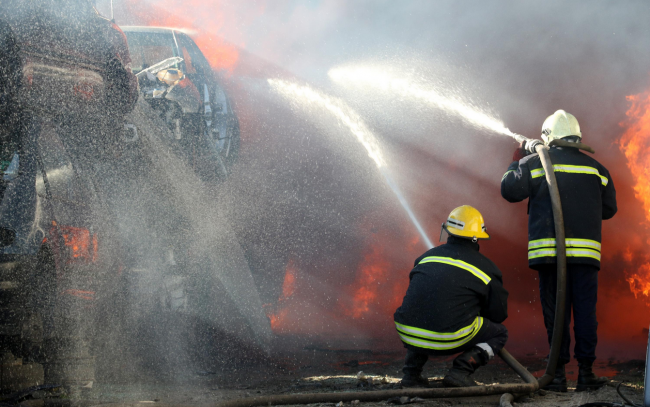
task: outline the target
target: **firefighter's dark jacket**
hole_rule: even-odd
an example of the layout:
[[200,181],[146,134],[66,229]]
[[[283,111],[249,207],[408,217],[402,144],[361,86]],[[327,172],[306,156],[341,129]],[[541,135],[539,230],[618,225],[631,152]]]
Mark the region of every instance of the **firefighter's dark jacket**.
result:
[[[590,264],[600,268],[601,239],[601,230],[602,220],[612,218],[617,211],[616,194],[612,179],[607,169],[592,157],[573,147],[550,147],[549,153],[554,169],[561,198],[565,228],[568,263]],[[538,264],[556,263],[554,224],[549,190],[544,171],[538,154],[533,154],[511,163],[501,181],[501,192],[503,197],[510,202],[518,202],[529,197],[528,246],[529,265],[533,268]]]
[[410,283],[402,304],[393,315],[399,335],[406,344],[418,347],[441,350],[451,349],[462,345],[473,338],[483,325],[483,318],[499,323],[507,319],[507,301],[508,293],[502,286],[502,274],[495,264],[486,257],[479,253],[479,245],[469,240],[450,236],[446,244],[430,249],[415,261],[415,266],[410,273]]

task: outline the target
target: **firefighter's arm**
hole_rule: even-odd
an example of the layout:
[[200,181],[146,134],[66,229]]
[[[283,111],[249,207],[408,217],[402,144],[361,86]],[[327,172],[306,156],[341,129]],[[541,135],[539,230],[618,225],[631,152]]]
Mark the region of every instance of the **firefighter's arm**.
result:
[[617,212],[616,192],[613,181],[609,172],[606,172],[607,184],[603,190],[602,197],[602,219],[609,219],[613,217]]
[[526,163],[527,159],[520,161],[514,161],[512,162],[503,176],[501,182],[501,193],[504,199],[510,202],[519,202],[529,197],[530,193],[530,174]]
[[508,293],[503,286],[501,280],[493,278],[488,285],[487,303],[480,315],[496,323],[501,323],[508,317],[507,310],[507,305]]

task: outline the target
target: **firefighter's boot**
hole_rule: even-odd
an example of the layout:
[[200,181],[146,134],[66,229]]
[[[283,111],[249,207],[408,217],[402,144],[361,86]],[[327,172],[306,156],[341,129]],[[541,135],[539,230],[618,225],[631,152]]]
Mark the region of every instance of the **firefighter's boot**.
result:
[[419,387],[429,387],[429,382],[427,378],[422,376],[423,367],[428,359],[427,354],[418,353],[408,349],[403,370],[404,375],[400,383],[402,388]]
[[489,356],[485,350],[479,347],[476,347],[464,352],[454,359],[452,367],[443,380],[444,387],[468,387],[478,385],[470,377],[471,374],[475,372],[476,369],[486,364],[489,360]]
[[578,360],[579,366],[579,372],[576,390],[578,392],[589,390],[595,390],[600,388],[607,384],[609,381],[606,377],[599,377],[594,374],[592,370],[593,361],[589,360]]
[[545,390],[556,392],[567,392],[567,382],[565,370],[565,365],[558,363],[555,373],[555,377],[548,385],[542,388]]
[[400,383],[401,387],[405,388],[424,387],[429,387],[429,383],[428,379],[422,376],[423,375],[413,376],[405,375],[402,379]]

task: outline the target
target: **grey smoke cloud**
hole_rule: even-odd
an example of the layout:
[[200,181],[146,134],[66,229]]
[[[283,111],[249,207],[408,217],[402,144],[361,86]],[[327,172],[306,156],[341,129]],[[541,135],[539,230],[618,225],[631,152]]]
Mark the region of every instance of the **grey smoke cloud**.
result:
[[[224,38],[251,53],[289,70],[297,76],[323,86],[330,84],[326,74],[331,67],[346,63],[381,59],[394,62],[415,61],[430,68],[428,73],[448,83],[460,80],[466,84],[467,95],[488,104],[512,130],[531,136],[537,135],[540,124],[547,115],[560,108],[573,112],[580,119],[586,136],[611,139],[626,109],[624,96],[640,91],[648,85],[650,56],[646,51],[650,36],[650,28],[647,23],[650,5],[645,1],[615,2],[600,1],[580,2],[548,1],[434,1],[284,1],[206,2],[201,6],[174,1],[145,0],[138,3],[140,10],[146,11],[148,5],[171,10],[181,10],[184,17],[197,26]],[[117,23],[138,23],[125,10],[124,3],[118,0],[115,4]],[[108,0],[100,0],[97,5],[104,13],[108,13]]]
[[[537,138],[544,118],[561,107],[577,116],[586,142],[597,150],[597,159],[607,166],[620,169],[614,175],[617,188],[630,196],[631,175],[623,170],[625,161],[615,143],[628,106],[624,96],[641,92],[650,87],[650,26],[648,22],[650,3],[643,1],[614,2],[606,1],[353,1],[204,1],[202,6],[185,5],[180,1],[143,0],[137,4],[141,11],[153,6],[178,10],[197,26],[338,96],[354,107],[384,144],[392,166],[398,170],[397,182],[412,202],[413,208],[435,237],[442,217],[456,204],[467,203],[482,207],[493,233],[507,243],[526,240],[525,205],[509,206],[500,198],[497,185],[515,147],[509,138],[480,132],[453,117],[403,99],[351,92],[333,85],[326,75],[330,68],[351,63],[381,64],[405,71],[496,114],[512,131]],[[312,124],[292,124],[306,129],[287,130],[269,114],[256,118],[277,134],[272,139],[304,143],[303,133],[316,137]],[[312,207],[301,206],[312,225],[335,224],[319,206],[334,194],[305,194]],[[287,231],[283,237],[294,252],[307,253],[323,236],[295,237]],[[346,211],[348,220],[366,210],[358,196],[349,195],[349,201],[333,200],[333,205]],[[285,179],[293,175],[299,180],[303,173],[291,169],[298,159],[294,157],[280,163],[287,168],[268,173],[280,183],[296,184]],[[331,190],[350,192],[347,187],[359,187],[373,176],[358,169],[362,174],[354,182],[349,179]],[[124,11],[123,1],[115,1],[117,24],[139,24]],[[277,111],[288,109],[279,98],[253,96],[249,99],[271,103]],[[353,232],[338,227],[332,234],[343,233],[350,243],[362,241],[367,236],[353,236]],[[315,155],[304,161],[328,161],[349,163],[341,158],[324,159]],[[97,5],[106,14],[108,0],[100,0]],[[296,213],[276,215],[288,223]],[[336,253],[353,264],[355,255]],[[617,222],[628,225],[632,219],[621,215]],[[377,191],[377,185],[363,190],[368,195]],[[314,175],[322,176],[324,166],[314,170]],[[606,223],[605,234],[617,233]],[[269,189],[268,201],[279,198]],[[320,192],[323,186],[312,184],[308,187]],[[251,165],[267,169],[259,160]],[[490,249],[491,241],[485,248],[499,254],[501,249]],[[277,136],[292,133],[292,140]],[[254,180],[254,184],[264,185],[263,180]],[[621,269],[612,274],[621,277]],[[535,288],[532,281],[525,288]]]

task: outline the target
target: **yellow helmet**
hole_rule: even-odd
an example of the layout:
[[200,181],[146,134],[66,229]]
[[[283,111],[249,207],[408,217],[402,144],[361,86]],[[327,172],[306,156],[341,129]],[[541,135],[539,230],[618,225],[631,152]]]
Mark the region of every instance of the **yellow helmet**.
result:
[[470,239],[473,241],[480,239],[489,239],[490,237],[486,231],[483,217],[479,211],[473,207],[468,205],[463,205],[452,210],[446,222],[441,226],[448,234],[459,237]]
[[554,114],[548,117],[544,122],[542,128],[542,138],[547,144],[553,140],[573,136],[580,138],[582,137],[579,124],[575,116],[563,110],[557,110]]

